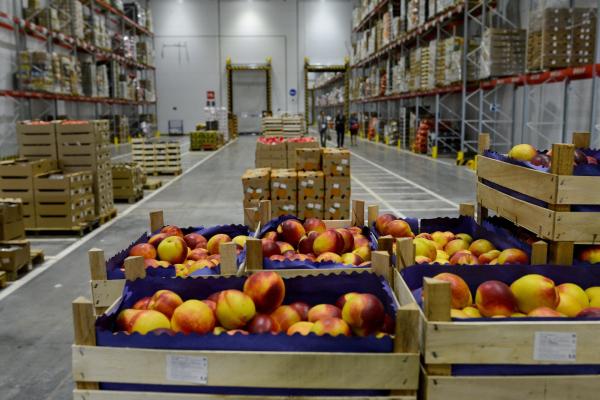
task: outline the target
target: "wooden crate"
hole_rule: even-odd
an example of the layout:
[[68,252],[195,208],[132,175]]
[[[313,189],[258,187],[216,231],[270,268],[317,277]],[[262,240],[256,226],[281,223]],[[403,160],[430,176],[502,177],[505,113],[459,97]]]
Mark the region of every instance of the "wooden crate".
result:
[[[451,290],[448,282],[425,278],[423,289],[423,309],[419,309],[422,364],[421,399],[426,400],[463,400],[467,398],[495,400],[517,399],[544,400],[591,399],[596,397],[600,387],[600,375],[552,375],[452,376],[453,367],[461,364],[492,365],[571,365],[600,364],[600,355],[597,351],[597,333],[600,329],[600,321],[520,321],[516,318],[506,322],[492,322],[488,321],[468,322],[452,321],[450,316],[451,300]],[[571,333],[577,336],[576,360],[561,363],[534,359],[535,334],[540,332],[561,333]],[[395,290],[401,305],[405,306],[417,303],[411,291],[403,279],[395,279]]]
[[0,271],[4,271],[6,275],[5,276],[8,281],[13,281],[17,279],[19,274],[23,270],[30,271],[32,266],[30,258],[30,245],[28,240],[14,240],[12,241],[4,241],[0,242]]
[[[549,242],[549,261],[556,264],[570,265],[573,261],[574,244],[588,244],[597,243],[600,239],[600,212],[571,212],[571,205],[600,205],[600,190],[592,190],[600,187],[600,176],[573,176],[573,153],[576,145],[564,144],[553,144],[553,160],[551,173],[546,173],[481,156],[477,156],[477,172],[478,180],[477,187],[478,221],[485,219],[490,210],[496,214],[528,230],[539,237]],[[536,205],[501,192],[486,183],[487,181],[547,203],[547,207]],[[574,134],[577,147],[589,147],[589,135]]]
[[[165,374],[168,356],[175,355],[198,357],[205,357],[208,363],[208,386],[278,388],[360,389],[391,390],[390,396],[359,397],[363,399],[400,400],[415,400],[419,382],[419,360],[417,336],[418,311],[413,304],[400,308],[397,314],[396,330],[393,353],[276,352],[247,351],[199,351],[96,347],[94,303],[79,297],[73,304],[75,343],[72,349],[73,375],[76,385],[73,398],[80,400],[125,399],[199,400],[204,399],[223,399],[224,395],[162,393],[156,392],[124,392],[99,390],[98,381],[145,384],[190,385],[186,382],[167,381]],[[127,279],[143,278],[146,274],[141,257],[129,257],[125,263]],[[401,278],[389,268],[389,257],[385,252],[381,252],[376,268],[361,270],[365,272],[375,271],[390,280]],[[287,277],[355,271],[355,269],[332,271],[298,270],[277,271]],[[236,399],[284,399],[288,396],[237,396],[230,396]],[[297,399],[343,399],[348,397],[293,397]],[[235,255],[235,244],[222,244],[222,249],[231,249]],[[119,294],[110,307],[117,307]],[[253,373],[246,373],[250,367]],[[140,370],[139,365],[146,366]]]

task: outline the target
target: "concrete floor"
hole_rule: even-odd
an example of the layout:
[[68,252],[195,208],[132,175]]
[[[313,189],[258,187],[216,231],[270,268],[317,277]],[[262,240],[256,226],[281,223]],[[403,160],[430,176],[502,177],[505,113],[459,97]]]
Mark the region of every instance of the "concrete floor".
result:
[[[241,176],[245,169],[253,167],[255,137],[243,137],[216,152],[183,152],[184,175],[168,179],[161,189],[148,193],[143,200],[133,205],[119,205],[119,217],[81,239],[38,239],[34,245],[44,247],[51,256],[42,266],[36,268],[19,281],[0,292],[0,400],[66,399],[72,398],[71,359],[72,330],[71,301],[81,295],[90,297],[89,276],[87,251],[95,246],[104,249],[107,257],[117,252],[148,228],[148,211],[164,209],[166,223],[187,226],[243,222]],[[352,147],[353,197],[380,204],[380,208],[401,215],[422,217],[443,215],[455,216],[458,202],[474,200],[475,175],[471,172],[444,162],[439,162],[381,145],[359,141],[359,146]],[[128,157],[125,145],[113,151],[114,161],[125,161]],[[188,149],[184,139],[182,149]]]

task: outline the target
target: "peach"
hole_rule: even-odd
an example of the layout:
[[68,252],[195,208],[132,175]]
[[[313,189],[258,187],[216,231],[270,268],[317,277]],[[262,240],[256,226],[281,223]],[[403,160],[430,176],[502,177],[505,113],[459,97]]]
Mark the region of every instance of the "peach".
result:
[[305,321],[301,321],[295,323],[289,327],[287,331],[287,335],[299,334],[303,336],[304,336],[308,335],[311,331],[314,325],[314,323]]
[[216,304],[218,300],[219,294],[222,292],[216,292],[212,294],[206,299],[212,301]]
[[196,261],[208,258],[209,254],[208,252],[209,251],[204,248],[196,248],[189,253],[188,258],[188,260],[194,260]]
[[463,313],[464,313],[470,318],[481,318],[481,314],[477,308],[471,306],[467,306],[462,309]]
[[314,218],[310,218],[306,219],[303,225],[305,232],[310,232],[314,231],[320,233],[324,232],[327,228],[326,229],[326,224],[320,219],[316,218],[312,217]]
[[313,252],[313,248],[314,240],[319,236],[319,232],[315,231],[311,231],[305,236],[301,238],[298,244],[298,252],[302,254],[308,254]]
[[476,265],[478,261],[477,257],[476,257],[467,250],[459,250],[451,256],[449,261],[451,265]]
[[449,259],[450,257],[445,251],[441,250],[437,250],[436,253],[436,259],[450,260]]
[[219,265],[220,263],[220,254],[213,254],[215,255],[210,255],[207,259],[212,262],[213,262],[214,265]]
[[314,253],[318,256],[323,253],[330,252],[340,254],[344,246],[344,240],[340,233],[333,229],[329,229],[322,233],[318,235],[314,241],[313,245],[313,249]]
[[506,249],[502,251],[498,257],[498,264],[529,264],[529,259],[526,253],[519,249],[513,248],[509,248],[511,249]]
[[302,254],[296,254],[291,257],[290,256],[290,260],[297,261],[306,261],[310,260],[310,257],[308,255]]
[[344,305],[342,312],[342,319],[351,327],[355,334],[362,336],[366,336],[372,333],[379,331],[383,325],[385,314],[384,306],[378,298],[371,294],[361,294],[359,293],[349,298]]
[[206,249],[207,244],[207,240],[206,239],[203,235],[196,233],[190,233],[186,235],[185,234],[184,239],[186,243],[189,248],[194,249],[201,248]]
[[451,258],[457,251],[464,250],[468,250],[469,246],[469,242],[468,244],[465,240],[459,239],[455,239],[449,242],[448,242],[444,248],[444,250]]
[[430,258],[423,256],[416,256],[415,259],[415,263],[418,264],[428,264],[432,263],[432,260]]
[[279,237],[283,239],[283,241],[290,243],[294,247],[298,245],[299,240],[306,234],[305,230],[303,226],[298,220],[293,219],[289,219],[282,222],[277,228],[277,232]]
[[193,262],[188,268],[188,274],[190,274],[198,270],[206,268],[214,268],[215,264],[210,260],[206,259],[201,259],[201,260]]
[[359,265],[364,261],[357,254],[353,253],[346,253],[341,256],[341,263],[346,264],[355,265]]
[[256,314],[252,320],[248,323],[247,328],[249,333],[277,333],[280,331],[279,327],[270,315],[266,314]]
[[368,238],[361,234],[356,234],[358,235],[354,235],[353,240],[354,238],[354,245],[353,249],[355,249],[362,246],[368,246],[370,245],[369,240]]
[[131,327],[133,324],[133,319],[139,312],[144,310],[132,309],[123,309],[118,315],[116,321],[116,325],[118,330],[123,331],[130,332]]
[[179,295],[169,290],[159,290],[152,296],[150,301],[148,305],[148,309],[149,309],[161,312],[170,319],[173,314],[174,310],[181,305],[183,301]]
[[362,234],[362,228],[357,226],[353,226],[345,228],[350,231],[350,233],[354,236],[361,234]]
[[478,256],[478,260],[479,264],[488,264],[497,259],[501,252],[498,250],[492,250],[490,251],[482,254]]
[[216,303],[214,301],[207,299],[201,301],[210,307],[213,312],[216,312]]
[[352,253],[357,255],[365,262],[371,261],[371,251],[370,247],[366,246],[362,246],[352,251]]
[[222,242],[223,243],[231,242],[231,237],[226,234],[216,234],[210,238],[207,243],[206,247],[209,252],[211,255],[218,254],[219,254],[219,246]]
[[414,238],[413,242],[415,246],[415,256],[421,256],[429,258],[430,260],[434,260],[437,255],[437,250],[435,246],[433,241],[422,238]]
[[249,296],[238,290],[230,289],[219,292],[216,311],[217,318],[220,324],[227,329],[236,329],[242,327],[253,318],[256,313],[255,304]]
[[328,334],[332,336],[336,336],[340,335],[349,336],[351,335],[350,327],[348,325],[344,320],[337,318],[328,318],[319,320],[314,323],[311,329],[311,332],[319,336]]
[[230,336],[236,335],[237,334],[244,335],[248,335],[250,334],[246,331],[241,329],[232,329],[234,330],[230,330],[226,331],[226,334]]
[[308,316],[308,312],[310,308],[310,307],[307,303],[301,302],[295,302],[289,305],[291,307],[297,311],[303,321],[307,320]]
[[493,250],[495,250],[495,246],[489,241],[485,239],[477,239],[471,243],[468,249],[475,257],[478,257],[483,254],[489,252]]
[[341,310],[343,309],[343,307],[348,300],[355,295],[359,293],[356,292],[349,292],[339,297],[336,301],[335,306]]
[[295,252],[295,251],[294,247],[290,244],[286,242],[276,241],[278,242],[274,242],[279,246],[280,252],[282,254],[284,254],[289,251]]
[[144,259],[144,262],[145,268],[160,268],[161,266],[159,263],[159,261],[155,259]]
[[144,297],[136,302],[133,306],[132,308],[135,310],[144,310],[148,309],[148,305],[151,299],[151,297]]
[[238,248],[242,249],[245,247],[247,239],[249,238],[249,236],[243,235],[237,235],[239,236],[235,236],[232,240],[232,242],[234,242]]
[[395,216],[391,214],[381,214],[383,215],[379,215],[376,219],[375,224],[376,229],[380,235],[387,235],[385,228],[386,224],[391,221],[396,220]]
[[431,234],[424,232],[415,236],[415,238],[422,238],[433,241],[433,238]]
[[157,252],[155,248],[151,244],[145,243],[140,243],[135,245],[131,248],[129,252],[129,256],[140,256],[146,259],[155,259],[157,256]]
[[556,311],[565,315],[569,317],[574,317],[578,315],[581,311],[587,307],[582,305],[575,296],[569,294],[565,292],[559,292],[559,303],[557,307],[556,306]]
[[434,260],[433,263],[441,264],[442,265],[446,265],[450,264],[448,259],[444,259],[438,258]]
[[[594,307],[600,307],[600,286],[595,286],[586,289],[585,292],[589,300],[591,306]],[[596,303],[599,305],[592,305],[592,303]]]
[[274,255],[281,255],[281,250],[280,248],[275,241],[268,239],[264,239],[264,237],[261,241],[263,257],[270,257]]
[[132,333],[137,332],[143,334],[160,329],[170,329],[171,325],[169,320],[163,313],[153,310],[139,310],[131,319],[128,332]]
[[398,220],[393,220],[386,223],[384,227],[385,233],[386,235],[390,235],[395,238],[410,237],[415,237],[411,229],[409,224],[404,220],[396,219]]
[[168,236],[178,236],[182,238],[184,237],[182,230],[178,227],[173,225],[168,225],[163,227],[160,231],[160,233],[164,233]]
[[580,304],[583,309],[589,307],[589,300],[587,295],[585,291],[579,286],[575,284],[571,283],[563,283],[565,284],[558,285],[557,289],[560,295],[566,294],[572,297]]
[[174,265],[176,273],[176,277],[187,277],[189,273],[187,268],[185,265],[181,264],[176,264]]
[[287,332],[290,326],[296,323],[301,321],[301,316],[296,309],[288,305],[283,305],[279,307],[270,315],[271,317],[279,327],[281,332]]
[[340,229],[336,229],[336,230],[341,236],[343,240],[343,248],[341,251],[342,253],[346,253],[353,250],[354,246],[354,237],[350,231],[346,229],[342,228],[338,228]]
[[579,253],[579,258],[581,261],[588,262],[593,264],[598,263],[600,263],[600,245],[592,245],[594,246],[589,246]]
[[319,255],[316,259],[317,262],[329,262],[340,263],[342,262],[342,258],[338,254],[331,252],[324,252]]
[[271,240],[273,241],[277,241],[278,239],[278,237],[277,232],[273,231],[269,231],[264,234],[263,239]]
[[179,236],[169,236],[160,242],[157,250],[159,258],[164,261],[174,264],[182,263],[186,260],[188,253],[188,248],[183,238]]
[[269,257],[270,260],[277,261],[285,261],[286,259],[286,257],[280,254],[274,254]]
[[272,271],[261,271],[251,274],[246,280],[243,287],[243,292],[251,298],[255,305],[257,311],[261,313],[270,313],[280,306],[283,302],[285,295],[285,284],[280,275]]
[[383,332],[391,335],[396,333],[395,332],[396,323],[395,321],[389,314],[385,314],[384,319],[381,330]]
[[490,317],[500,315],[505,316],[509,316],[517,311],[517,303],[515,298],[509,287],[505,283],[495,280],[490,280],[479,285],[476,292],[475,302],[480,313],[485,317]]
[[[469,234],[464,233],[461,233],[454,235],[455,239],[458,239],[465,241],[468,244],[466,245],[470,245],[472,243],[473,239]],[[455,240],[453,239],[451,240],[449,240],[449,242],[453,240]]]
[[553,309],[558,305],[559,299],[558,291],[553,281],[548,278],[538,274],[528,274],[518,279],[512,283],[510,287],[517,301],[518,309],[524,313],[528,314],[533,310],[540,307],[545,307]]
[[159,245],[161,241],[165,239],[165,238],[169,236],[165,233],[159,233],[150,237],[148,241],[148,244],[150,244],[156,248],[158,248]]
[[527,315],[523,313],[519,312],[517,312],[510,315],[511,318],[518,318],[527,317]]
[[287,259],[292,259],[296,254],[297,253],[293,250],[289,250],[281,254]]
[[516,160],[525,161],[530,161],[537,155],[537,151],[532,145],[528,144],[519,144],[512,147],[507,156]]
[[577,317],[584,318],[600,318],[600,307],[587,307],[582,310],[578,315],[577,313]]
[[527,315],[529,317],[564,317],[567,316],[551,308],[547,307],[537,307],[529,312]]
[[454,239],[453,233],[451,237],[450,237],[444,232],[438,231],[431,233],[432,240],[436,242],[438,244],[443,248],[449,241]]
[[315,322],[320,319],[336,317],[334,318],[342,318],[342,311],[337,307],[333,305],[329,304],[320,304],[312,307],[308,312],[307,316],[309,322]]
[[223,333],[226,333],[227,331],[226,329],[220,326],[216,326],[213,330],[212,334],[213,333],[215,335],[219,335]]
[[441,273],[433,277],[436,279],[449,282],[451,287],[452,303],[451,301],[452,308],[461,309],[470,305],[473,303],[471,293],[469,288],[465,281],[459,276],[451,273]]
[[470,318],[468,315],[461,310],[452,308],[451,311],[451,318],[462,319]]
[[195,333],[200,334],[205,334],[214,330],[216,322],[215,314],[208,304],[198,300],[187,300],[175,309],[171,321],[171,329],[176,332],[181,332],[185,334]]

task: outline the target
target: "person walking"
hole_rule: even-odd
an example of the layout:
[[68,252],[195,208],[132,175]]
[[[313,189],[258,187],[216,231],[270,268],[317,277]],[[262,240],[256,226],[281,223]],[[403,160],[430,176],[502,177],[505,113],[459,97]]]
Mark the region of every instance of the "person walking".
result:
[[321,147],[326,147],[327,135],[327,118],[324,113],[325,112],[321,111],[317,121],[318,125]]
[[352,146],[356,146],[357,135],[359,130],[359,126],[358,119],[356,113],[352,113],[350,118],[349,121],[349,127],[351,138],[351,144]]
[[343,148],[344,144],[345,126],[345,118],[342,113],[338,113],[335,120],[335,128],[337,135],[337,147],[339,148]]

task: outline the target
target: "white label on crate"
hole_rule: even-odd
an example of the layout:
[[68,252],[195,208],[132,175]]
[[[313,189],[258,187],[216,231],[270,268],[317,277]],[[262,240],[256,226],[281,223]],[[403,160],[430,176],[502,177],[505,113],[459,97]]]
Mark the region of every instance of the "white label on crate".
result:
[[340,187],[341,186],[337,183],[335,183],[331,186],[335,189],[339,189]]
[[342,207],[341,206],[341,204],[336,202],[336,203],[333,204],[333,207],[338,208]]
[[246,193],[253,193],[254,191],[254,189],[250,188],[249,187],[246,191],[248,192]]
[[314,186],[314,180],[310,179],[309,178],[308,183],[310,186]]
[[278,182],[273,182],[273,187],[277,188],[280,187],[280,183]]
[[342,165],[347,165],[349,164],[349,160],[347,159],[342,159],[341,162]]
[[281,183],[280,186],[281,189],[287,189],[287,185],[285,183]]
[[303,181],[299,184],[303,187],[307,187],[308,183],[305,181]]
[[187,382],[201,384],[207,384],[208,380],[208,361],[207,357],[171,355],[167,355],[166,379],[170,381]]
[[2,264],[9,264],[11,260],[11,259],[7,257],[3,257],[2,260]]
[[577,334],[572,332],[535,332],[534,349],[533,359],[537,361],[557,361],[576,362]]
[[332,209],[331,207],[328,211],[331,213],[335,213],[336,209],[332,207]]
[[315,209],[320,210],[322,208],[321,204],[317,203],[316,205],[315,203]]
[[312,203],[307,203],[306,206],[307,209],[312,209],[316,206]]
[[262,193],[262,189],[260,188],[258,188],[254,191],[258,194]]
[[343,167],[341,166],[337,166],[336,169],[338,171],[343,171]]

